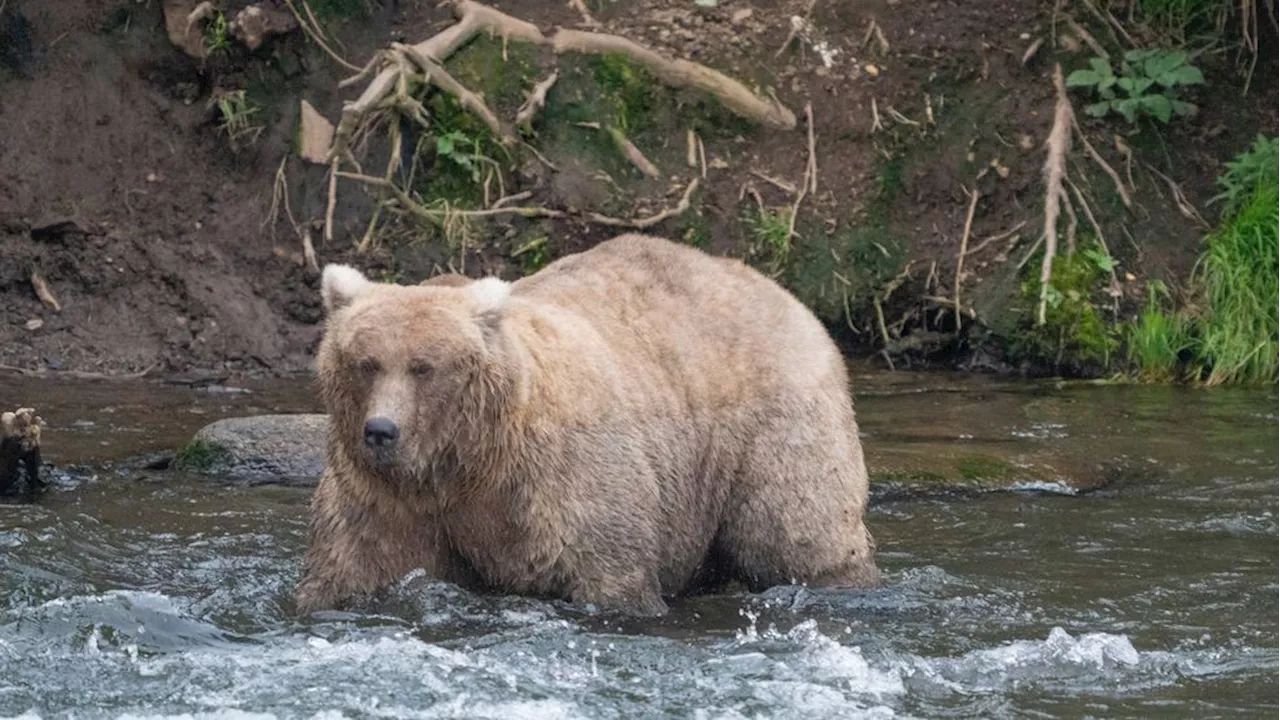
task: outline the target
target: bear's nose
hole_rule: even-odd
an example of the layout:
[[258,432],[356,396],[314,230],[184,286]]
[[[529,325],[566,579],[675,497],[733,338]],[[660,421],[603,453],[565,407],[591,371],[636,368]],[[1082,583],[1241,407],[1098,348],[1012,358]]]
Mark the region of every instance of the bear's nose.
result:
[[375,417],[368,420],[364,429],[364,438],[367,446],[375,448],[389,446],[395,442],[398,437],[398,427],[393,421],[385,417]]

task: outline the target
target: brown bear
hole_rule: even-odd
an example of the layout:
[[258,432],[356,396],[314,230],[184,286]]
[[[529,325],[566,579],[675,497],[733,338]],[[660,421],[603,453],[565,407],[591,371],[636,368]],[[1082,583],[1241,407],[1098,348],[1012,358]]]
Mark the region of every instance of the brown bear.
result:
[[312,500],[310,538],[296,600],[301,612],[336,606],[350,598],[369,595],[420,567],[432,577],[480,590],[555,597],[634,614],[663,614],[665,599],[735,578],[755,590],[786,583],[860,588],[878,584],[873,541],[863,522],[869,486],[843,359],[826,331],[810,311],[780,286],[745,265],[655,237],[628,234],[559,260],[511,285],[491,276],[461,285],[403,286],[371,282],[350,266],[328,265],[322,277],[327,324],[317,359],[318,376],[331,421],[325,472]]

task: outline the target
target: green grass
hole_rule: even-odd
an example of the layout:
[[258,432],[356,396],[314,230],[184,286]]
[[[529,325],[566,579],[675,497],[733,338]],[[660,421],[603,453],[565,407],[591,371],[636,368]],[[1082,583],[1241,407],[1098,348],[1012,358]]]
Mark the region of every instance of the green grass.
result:
[[772,274],[786,269],[791,251],[791,208],[771,209],[761,208],[744,215],[743,221],[749,232],[748,258]]
[[1035,316],[1040,294],[1039,262],[1028,263],[1020,297],[1022,317],[1011,339],[1010,349],[1015,357],[1027,357],[1050,365],[1056,368],[1097,366],[1105,370],[1111,366],[1112,357],[1119,345],[1118,333],[1102,314],[1107,301],[1103,291],[1106,285],[1107,267],[1115,261],[1100,250],[1093,238],[1081,237],[1075,255],[1059,254],[1054,260],[1049,286],[1044,325],[1035,325]]
[[1207,384],[1234,383],[1254,384],[1275,383],[1277,379],[1278,330],[1280,318],[1277,308],[1280,296],[1277,277],[1280,272],[1280,246],[1277,241],[1278,207],[1280,199],[1275,178],[1258,186],[1251,200],[1208,239],[1208,246],[1198,265],[1195,279],[1206,300],[1205,316],[1201,319],[1197,357],[1209,368]]
[[1148,286],[1148,303],[1136,321],[1126,328],[1127,358],[1138,379],[1144,382],[1171,382],[1178,377],[1184,353],[1193,347],[1192,327],[1188,319],[1182,315],[1167,311],[1165,305],[1169,294],[1162,282],[1152,281]]

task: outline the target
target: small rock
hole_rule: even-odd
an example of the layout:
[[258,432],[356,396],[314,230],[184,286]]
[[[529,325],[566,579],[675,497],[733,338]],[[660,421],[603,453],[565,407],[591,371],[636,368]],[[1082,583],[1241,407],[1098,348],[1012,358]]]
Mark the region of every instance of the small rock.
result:
[[876,65],[868,63],[864,66],[864,70],[869,76],[875,77],[879,75],[880,69]]
[[33,331],[40,329],[43,326],[44,322],[41,318],[32,318],[25,323],[26,330]]
[[731,17],[731,24],[738,25],[742,23],[753,15],[753,11],[750,7],[749,8],[741,9],[733,13]]
[[154,183],[158,182],[160,178],[157,174],[153,172],[149,172],[146,176],[146,181],[150,183]]
[[317,164],[327,164],[329,151],[334,135],[334,126],[325,118],[306,100],[301,100],[300,132],[300,145],[299,154],[304,159]]

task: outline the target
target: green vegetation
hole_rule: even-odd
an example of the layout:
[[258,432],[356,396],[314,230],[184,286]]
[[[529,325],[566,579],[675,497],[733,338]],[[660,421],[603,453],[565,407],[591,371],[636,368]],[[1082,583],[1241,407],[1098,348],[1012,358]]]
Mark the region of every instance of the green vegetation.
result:
[[1198,36],[1210,37],[1221,35],[1228,19],[1237,13],[1239,3],[1234,0],[1139,0],[1136,5],[1137,19],[1167,41],[1181,45]]
[[1173,116],[1184,116],[1194,112],[1195,106],[1177,98],[1178,88],[1203,83],[1204,79],[1200,70],[1189,63],[1187,53],[1182,51],[1133,50],[1125,53],[1118,75],[1114,73],[1109,60],[1098,57],[1089,59],[1090,69],[1075,70],[1066,79],[1067,86],[1091,88],[1100,100],[1086,106],[1085,111],[1093,117],[1103,117],[1112,112],[1120,114],[1132,125],[1141,117],[1152,117],[1167,124]]
[[1275,139],[1262,140],[1230,167],[1223,177],[1228,214],[1219,230],[1208,238],[1207,247],[1198,264],[1194,282],[1204,297],[1205,313],[1199,324],[1198,359],[1210,369],[1206,382],[1275,383],[1277,376],[1278,332],[1280,328],[1280,288],[1278,284],[1280,245],[1277,239],[1278,218],[1277,147]]
[[307,5],[321,22],[346,18],[360,18],[367,17],[369,12],[368,0],[307,0]]
[[548,249],[548,236],[542,235],[521,245],[511,252],[511,257],[520,261],[523,274],[527,276],[536,272],[546,266],[550,260]]
[[219,129],[226,134],[233,151],[242,143],[252,144],[262,132],[263,127],[252,124],[251,119],[260,109],[247,99],[245,89],[220,93],[214,97],[213,102],[220,116]]
[[1138,379],[1145,382],[1169,382],[1177,379],[1184,354],[1193,347],[1190,324],[1185,317],[1171,313],[1165,308],[1170,296],[1164,284],[1158,281],[1148,283],[1148,303],[1135,322],[1125,328],[1128,361]]
[[1035,312],[1040,294],[1037,262],[1027,263],[1026,278],[1021,285],[1019,321],[1012,334],[1011,351],[1017,356],[1029,358],[1056,367],[1110,367],[1113,353],[1120,347],[1118,333],[1103,315],[1109,303],[1105,293],[1110,270],[1114,268],[1115,260],[1091,239],[1082,237],[1079,250],[1073,254],[1060,254],[1055,259],[1048,290],[1044,325],[1035,325]]
[[1128,331],[1129,357],[1138,378],[1155,381],[1172,379],[1180,363],[1188,363],[1187,374],[1210,384],[1232,383],[1263,384],[1276,382],[1280,326],[1280,243],[1277,239],[1280,201],[1277,138],[1258,138],[1253,147],[1229,163],[1219,183],[1224,189],[1217,199],[1224,202],[1222,224],[1209,236],[1192,278],[1193,301],[1183,313],[1166,312],[1157,298],[1160,289],[1152,291],[1147,308]]
[[761,207],[743,216],[743,222],[749,232],[748,260],[761,267],[773,276],[781,272],[787,267],[791,251],[791,208],[769,209]]
[[1246,205],[1256,200],[1257,193],[1269,185],[1274,187],[1280,179],[1280,169],[1277,165],[1277,159],[1280,155],[1280,139],[1259,135],[1250,149],[1242,153],[1233,160],[1226,163],[1226,170],[1218,179],[1219,186],[1223,188],[1223,192],[1213,198],[1212,202],[1224,202],[1222,213],[1223,217],[1229,217],[1237,213]]
[[230,460],[230,454],[228,450],[219,444],[202,440],[192,440],[175,455],[172,464],[173,470],[192,472],[204,472]]
[[229,25],[224,13],[217,12],[211,21],[206,24],[204,30],[204,44],[206,53],[211,55],[216,52],[228,49],[230,45]]

